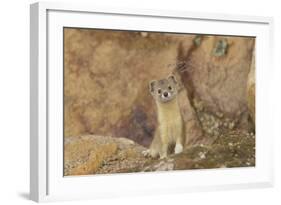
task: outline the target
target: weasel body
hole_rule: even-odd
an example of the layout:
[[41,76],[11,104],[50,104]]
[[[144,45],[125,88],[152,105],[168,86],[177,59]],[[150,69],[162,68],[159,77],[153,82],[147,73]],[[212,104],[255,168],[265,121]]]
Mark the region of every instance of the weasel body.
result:
[[160,156],[160,158],[166,158],[170,152],[172,147],[172,150],[173,153],[177,154],[182,152],[185,139],[184,132],[184,124],[180,109],[178,102],[178,83],[174,75],[170,75],[167,79],[155,80],[150,82],[150,87],[149,85],[150,92],[156,102],[158,123],[156,131],[152,142],[149,149],[146,153],[152,157]]

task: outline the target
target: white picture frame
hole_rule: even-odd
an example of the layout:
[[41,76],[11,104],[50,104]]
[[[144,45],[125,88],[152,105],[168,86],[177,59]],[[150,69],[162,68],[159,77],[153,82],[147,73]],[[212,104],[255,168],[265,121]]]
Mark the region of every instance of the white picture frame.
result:
[[[148,194],[170,193],[261,187],[273,187],[273,132],[269,129],[272,114],[262,107],[269,107],[267,95],[270,85],[270,81],[272,70],[273,30],[273,19],[269,17],[246,16],[180,11],[166,11],[114,8],[98,8],[93,5],[62,3],[55,3],[40,2],[31,5],[30,14],[30,116],[31,123],[30,132],[30,198],[36,202],[46,201],[80,199],[92,199],[102,197],[124,196]],[[242,168],[161,172],[106,175],[93,176],[63,177],[62,164],[63,160],[62,103],[62,84],[63,80],[62,69],[63,64],[62,51],[62,28],[66,26],[77,27],[156,31],[172,31],[190,33],[199,33],[256,36],[256,62],[257,72],[256,76],[257,82],[256,90],[257,94],[256,101],[256,166],[252,168]],[[186,25],[183,29],[182,25]]]

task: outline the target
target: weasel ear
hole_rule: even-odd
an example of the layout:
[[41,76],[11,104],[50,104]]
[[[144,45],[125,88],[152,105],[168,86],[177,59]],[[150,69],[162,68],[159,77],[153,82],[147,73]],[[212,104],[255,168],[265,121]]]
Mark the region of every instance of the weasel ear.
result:
[[168,78],[169,81],[175,84],[179,84],[178,83],[175,76],[173,75],[169,75]]
[[151,82],[150,80],[149,86],[149,90],[152,95],[153,95],[155,91],[156,81],[157,80],[152,80]]

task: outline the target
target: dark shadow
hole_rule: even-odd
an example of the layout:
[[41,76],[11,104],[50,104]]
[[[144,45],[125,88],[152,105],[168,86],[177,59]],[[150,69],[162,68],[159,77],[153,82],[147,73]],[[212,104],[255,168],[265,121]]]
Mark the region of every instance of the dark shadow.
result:
[[19,196],[24,199],[29,200],[30,200],[30,198],[29,193],[23,192],[17,194],[19,195]]

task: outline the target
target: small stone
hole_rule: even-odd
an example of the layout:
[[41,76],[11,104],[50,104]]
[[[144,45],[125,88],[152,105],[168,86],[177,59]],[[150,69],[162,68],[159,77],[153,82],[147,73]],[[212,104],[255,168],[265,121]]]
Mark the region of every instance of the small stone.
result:
[[230,128],[228,129],[233,129],[235,125],[234,122],[231,122],[228,127]]
[[216,115],[220,118],[222,118],[224,116],[222,112],[216,112]]
[[205,153],[204,152],[200,152],[199,155],[199,156],[201,159],[205,159],[206,157]]
[[219,123],[217,122],[215,122],[214,127],[214,128],[218,128],[219,127]]

